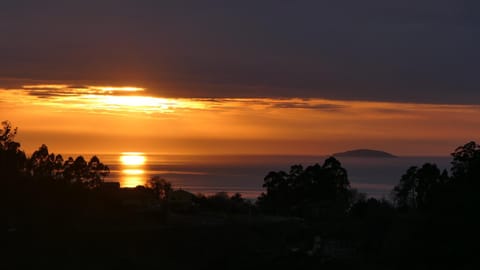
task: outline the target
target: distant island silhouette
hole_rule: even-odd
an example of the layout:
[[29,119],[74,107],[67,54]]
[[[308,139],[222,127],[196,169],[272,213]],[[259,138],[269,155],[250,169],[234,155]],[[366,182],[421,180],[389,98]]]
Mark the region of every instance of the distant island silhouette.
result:
[[377,150],[365,149],[354,149],[356,150],[352,150],[343,152],[334,153],[333,156],[338,157],[358,157],[377,158],[394,158],[398,157],[394,155],[387,152]]

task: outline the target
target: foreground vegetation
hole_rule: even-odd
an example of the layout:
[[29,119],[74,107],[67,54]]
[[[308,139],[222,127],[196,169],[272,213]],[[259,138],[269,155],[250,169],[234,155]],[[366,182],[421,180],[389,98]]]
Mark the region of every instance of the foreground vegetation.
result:
[[480,222],[477,216],[480,198],[477,194],[480,177],[480,146],[471,142],[454,150],[451,171],[440,171],[435,164],[426,164],[408,169],[392,192],[392,201],[368,198],[350,187],[347,172],[338,160],[332,157],[319,164],[306,167],[295,165],[287,172],[281,171],[267,173],[264,183],[265,192],[254,203],[242,198],[240,194],[229,195],[221,193],[208,197],[174,189],[168,181],[155,176],[144,186],[133,188],[120,188],[117,184],[103,182],[110,169],[94,156],[88,161],[82,157],[66,158],[50,153],[47,146],[43,145],[28,158],[22,150],[19,143],[15,141],[16,130],[7,122],[3,122],[0,131],[0,171],[2,203],[2,230],[7,244],[6,259],[1,263],[9,269],[39,267],[69,269],[206,268],[236,269],[255,268],[281,269],[350,268],[396,269],[405,268],[436,268],[455,269],[474,268]]

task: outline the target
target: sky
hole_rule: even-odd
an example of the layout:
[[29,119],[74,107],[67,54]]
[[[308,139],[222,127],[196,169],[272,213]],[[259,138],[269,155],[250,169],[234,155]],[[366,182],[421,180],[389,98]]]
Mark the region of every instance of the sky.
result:
[[294,1],[269,0],[259,1],[127,1],[123,0],[93,1],[1,1],[0,6],[0,115],[20,128],[19,137],[30,152],[37,144],[46,143],[62,151],[116,151],[120,149],[177,153],[214,153],[321,154],[353,148],[378,148],[401,154],[447,154],[459,145],[478,138],[480,93],[479,89],[480,48],[480,5],[478,1],[439,0],[420,0],[386,1],[382,0]]
[[272,155],[323,155],[356,148],[369,148],[385,150],[400,155],[447,155],[460,145],[467,142],[480,132],[480,105],[457,105],[364,101],[349,101],[312,98],[162,98],[148,95],[147,89],[134,87],[76,86],[64,85],[26,85],[19,89],[0,89],[0,115],[8,117],[19,128],[18,139],[29,153],[44,143],[61,153],[100,153],[143,152],[162,154],[233,155],[265,154]]

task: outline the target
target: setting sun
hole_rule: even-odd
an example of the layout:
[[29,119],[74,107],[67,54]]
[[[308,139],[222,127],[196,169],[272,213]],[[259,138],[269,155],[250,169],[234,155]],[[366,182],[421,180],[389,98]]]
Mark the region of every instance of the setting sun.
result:
[[129,166],[133,166],[144,165],[146,160],[146,157],[142,154],[144,153],[132,152],[125,152],[127,153],[122,153],[120,160],[122,164],[122,165]]

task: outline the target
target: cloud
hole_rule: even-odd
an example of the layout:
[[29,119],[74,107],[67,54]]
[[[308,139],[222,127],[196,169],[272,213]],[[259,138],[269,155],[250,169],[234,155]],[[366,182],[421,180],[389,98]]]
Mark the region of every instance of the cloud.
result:
[[293,109],[308,109],[315,110],[328,111],[337,112],[342,110],[348,107],[349,106],[344,105],[328,103],[324,103],[302,102],[295,102],[285,101],[283,102],[276,102],[271,105],[272,108]]
[[480,104],[479,78],[477,74],[480,61],[480,34],[479,4],[474,1],[443,0],[403,1],[366,0],[316,1],[196,1],[58,1],[50,6],[29,0],[5,2],[0,11],[0,29],[4,42],[0,42],[0,75],[31,80],[68,81],[73,84],[83,84],[87,81],[105,84],[133,84],[147,87],[158,96],[183,97],[305,97],[335,99]]
[[371,108],[370,110],[375,113],[391,115],[389,114],[399,114],[403,115],[407,114],[416,113],[410,109],[400,108],[388,108],[382,107],[380,108]]
[[95,95],[99,96],[106,95],[114,96],[118,95],[122,95],[122,96],[138,94],[138,92],[144,91],[144,88],[134,87],[129,87],[101,86],[73,85],[51,84],[36,84],[32,85],[24,85],[22,88],[25,92],[32,96],[41,98],[62,97],[74,96]]

